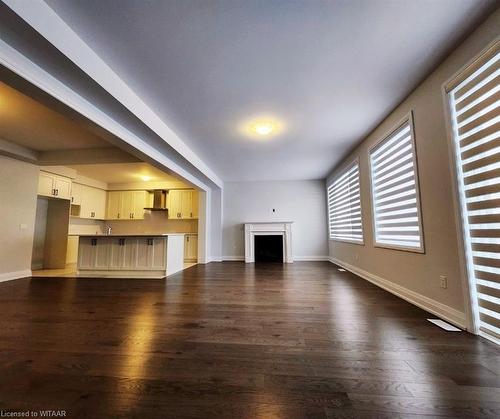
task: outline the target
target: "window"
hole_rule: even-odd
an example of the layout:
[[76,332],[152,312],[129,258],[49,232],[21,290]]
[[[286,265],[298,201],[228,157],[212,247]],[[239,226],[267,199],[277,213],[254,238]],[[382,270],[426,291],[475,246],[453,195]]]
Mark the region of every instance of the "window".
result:
[[424,252],[420,212],[416,157],[411,114],[402,123],[370,151],[371,181],[373,204],[375,245],[383,247],[420,252]]
[[356,161],[341,173],[328,188],[329,237],[333,240],[344,241],[363,244],[363,236],[360,193],[359,163]]
[[500,65],[500,42],[497,42],[469,66],[447,87],[455,149],[458,186],[462,213],[462,221],[472,300],[475,332],[500,343]]

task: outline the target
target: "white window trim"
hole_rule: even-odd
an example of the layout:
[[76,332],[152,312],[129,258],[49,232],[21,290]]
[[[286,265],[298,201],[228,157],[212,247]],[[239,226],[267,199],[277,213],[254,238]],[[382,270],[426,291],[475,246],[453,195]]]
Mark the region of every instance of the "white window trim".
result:
[[[422,215],[421,206],[421,200],[418,171],[418,163],[414,124],[413,115],[413,111],[411,111],[404,117],[387,132],[381,136],[379,140],[368,149],[369,177],[370,183],[372,226],[372,230],[373,246],[377,248],[381,248],[424,254],[425,252],[425,242]],[[376,226],[375,203],[372,178],[371,155],[372,151],[376,148],[406,122],[409,122],[413,149],[413,156],[412,160],[414,167],[416,196],[417,204],[416,202],[419,231],[420,231],[421,244],[419,248],[381,243],[377,243],[376,232]]]
[[[361,188],[361,172],[360,161],[359,156],[352,160],[351,160],[346,164],[342,165],[342,167],[335,171],[335,175],[331,179],[326,185],[326,196],[328,231],[328,240],[331,241],[346,243],[365,246],[364,233],[363,208]],[[359,176],[360,190],[360,210],[361,214],[362,234],[362,241],[357,240],[347,239],[332,238],[330,235],[330,218],[328,196],[328,189],[336,180],[340,176],[354,164],[358,165]]]

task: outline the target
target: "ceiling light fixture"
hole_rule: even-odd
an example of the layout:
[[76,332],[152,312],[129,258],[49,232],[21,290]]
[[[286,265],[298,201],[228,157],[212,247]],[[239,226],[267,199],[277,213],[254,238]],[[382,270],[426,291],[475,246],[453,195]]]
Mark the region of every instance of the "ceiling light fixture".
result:
[[151,180],[151,176],[143,175],[145,176],[141,176],[141,179],[144,181],[149,181]]
[[239,125],[239,129],[240,133],[246,136],[256,138],[269,138],[275,136],[283,131],[283,124],[278,120],[274,118],[266,117],[257,117],[259,118],[248,119],[244,121]]
[[252,129],[255,133],[262,136],[266,136],[270,134],[274,131],[275,127],[274,123],[270,121],[260,121],[253,124]]

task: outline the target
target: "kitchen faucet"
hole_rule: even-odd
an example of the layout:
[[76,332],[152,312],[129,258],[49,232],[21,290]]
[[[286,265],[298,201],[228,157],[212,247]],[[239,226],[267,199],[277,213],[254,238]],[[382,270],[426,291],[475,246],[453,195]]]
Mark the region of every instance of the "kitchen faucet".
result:
[[111,235],[112,231],[112,227],[110,226],[106,226],[106,235]]

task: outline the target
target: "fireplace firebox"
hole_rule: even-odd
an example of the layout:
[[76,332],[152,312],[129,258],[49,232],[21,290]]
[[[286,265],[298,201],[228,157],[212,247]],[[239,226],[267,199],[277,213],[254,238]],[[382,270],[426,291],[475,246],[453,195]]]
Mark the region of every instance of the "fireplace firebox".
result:
[[255,263],[264,262],[274,262],[283,263],[283,235],[256,235],[254,239],[255,253]]

